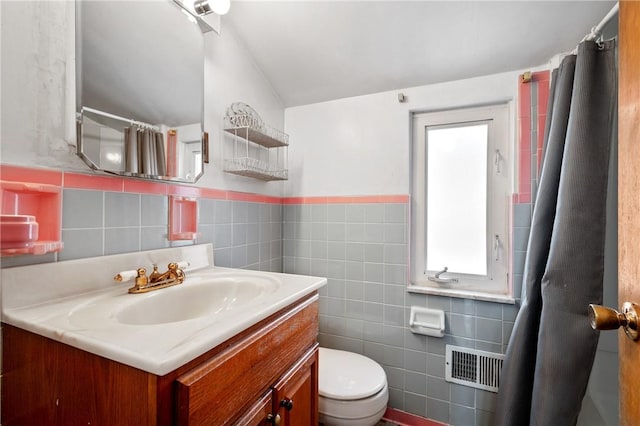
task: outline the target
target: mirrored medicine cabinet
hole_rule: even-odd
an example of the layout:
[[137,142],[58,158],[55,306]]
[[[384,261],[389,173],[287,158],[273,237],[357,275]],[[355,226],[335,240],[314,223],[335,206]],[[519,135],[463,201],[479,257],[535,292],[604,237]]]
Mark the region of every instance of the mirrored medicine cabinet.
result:
[[76,111],[77,153],[91,168],[122,176],[193,183],[203,174],[203,162],[208,162],[208,143],[203,127],[204,68],[204,35],[212,29],[198,17],[185,12],[177,0],[116,2],[106,1],[76,1]]

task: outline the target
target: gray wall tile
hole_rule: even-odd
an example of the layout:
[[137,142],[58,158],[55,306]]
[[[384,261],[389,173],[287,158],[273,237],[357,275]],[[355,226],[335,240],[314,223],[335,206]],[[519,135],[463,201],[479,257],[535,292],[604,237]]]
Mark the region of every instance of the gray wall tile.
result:
[[449,403],[444,401],[431,398],[427,398],[427,417],[431,419],[445,423],[449,423],[449,409],[450,411]]
[[445,380],[438,377],[431,376],[427,376],[427,396],[431,398],[435,398],[444,401],[449,401],[449,383],[445,382]]
[[[117,227],[140,226],[140,194],[105,192],[105,227]],[[115,251],[119,253],[136,250],[128,250],[129,246],[125,251]],[[112,249],[119,250],[115,247],[109,247]],[[104,254],[107,254],[106,249]]]
[[345,215],[346,221],[349,222],[364,223],[365,215],[364,209],[364,205],[360,204],[347,204],[346,206]]
[[385,204],[385,222],[390,223],[405,223],[407,219],[406,208],[405,204]]
[[406,226],[403,224],[397,224],[392,223],[384,225],[384,243],[406,243],[407,238],[406,233]]
[[466,315],[450,314],[449,317],[449,327],[447,331],[451,335],[463,337],[468,338],[475,338],[476,334],[476,317]]
[[346,223],[327,223],[327,241],[346,241]]
[[431,354],[427,354],[427,368],[426,373],[431,376],[439,378],[444,379],[445,375],[445,356],[441,355]]
[[165,248],[169,248],[169,242],[167,239],[167,229],[166,225],[164,226],[144,227],[140,229],[141,235],[141,250],[149,250]]
[[75,229],[84,228],[101,228],[103,225],[103,192],[99,191],[68,189],[64,189],[63,194],[62,228],[67,229],[71,228]]
[[482,318],[477,318],[476,325],[477,329],[476,334],[476,338],[479,340],[502,344],[502,321]]
[[388,346],[384,346],[384,364],[395,367],[404,368],[404,351],[401,347]]
[[[388,386],[400,389],[404,389],[405,375],[405,371],[404,369],[387,366],[384,366],[385,374],[386,372],[387,378]],[[368,348],[365,345],[365,355],[368,356],[372,355],[375,356],[382,356],[379,358],[371,358],[382,364],[384,361],[384,346],[375,344],[369,344],[371,345],[375,345],[375,348]],[[376,353],[369,353],[373,349]]]
[[[345,294],[347,299],[362,301],[364,300],[364,283],[359,281],[345,281]],[[347,268],[348,271],[348,265]]]
[[[411,370],[416,372],[425,373],[427,372],[427,355],[424,351],[408,350],[405,349],[405,358],[404,362],[406,370]],[[425,379],[425,387],[426,385],[426,377]],[[406,341],[405,346],[406,348]]]
[[364,261],[364,243],[357,243],[349,242],[345,244],[345,256],[346,260],[360,262]]
[[232,202],[232,223],[248,223],[248,204],[245,202]]
[[62,230],[62,239],[64,244],[64,248],[58,255],[58,260],[69,260],[76,259],[99,256],[103,256],[103,229],[80,229],[78,230]]
[[140,251],[140,228],[109,228],[104,230],[104,254],[107,255]]
[[[326,241],[310,241],[310,247],[311,251],[310,256],[315,259],[328,259],[328,253],[328,245]],[[333,259],[337,259],[334,257],[329,257],[329,258]],[[344,259],[344,256],[341,258]]]
[[421,373],[410,371],[405,372],[405,389],[406,391],[425,396],[426,392],[427,384],[426,375]]
[[451,383],[450,386],[451,398],[451,402],[460,405],[468,407],[475,407],[475,389],[468,386],[458,385],[460,384]]
[[400,306],[391,306],[385,304],[383,310],[384,319],[384,323],[387,324],[399,326],[404,326],[404,308]]
[[383,263],[384,255],[384,244],[368,243],[364,245],[364,258],[365,262]]
[[328,259],[345,261],[346,257],[346,247],[345,243],[341,242],[326,242],[327,250],[327,255]]
[[363,241],[367,242],[376,243],[381,243],[385,241],[385,234],[384,236],[385,229],[383,224],[373,223],[366,223],[364,226],[364,232]]
[[466,406],[459,405],[455,404],[451,404],[450,409],[450,417],[449,421],[451,426],[475,426],[475,410]]
[[314,204],[311,208],[311,220],[314,222],[327,222],[328,216],[328,212],[327,205],[325,204]]
[[[363,354],[381,365],[384,363],[384,345],[377,343],[365,341],[364,344],[364,350]],[[404,381],[404,370],[402,369],[383,366],[384,369],[387,375],[388,385],[391,387],[397,387],[401,388]]]
[[365,205],[365,216],[364,221],[367,223],[383,223],[385,218],[385,208],[384,204],[375,204],[373,203]]
[[482,301],[478,301],[476,304],[476,313],[478,317],[488,318],[493,319],[502,319],[502,304]]
[[233,222],[233,210],[231,201],[223,200],[215,200],[215,217],[217,223],[223,223],[227,224]]
[[393,388],[389,388],[389,405],[397,409],[401,410],[405,410],[404,401],[404,391],[400,389]]
[[[210,199],[202,199],[198,201],[198,224],[215,224],[215,201]],[[160,209],[159,203],[158,199],[167,199],[163,196],[151,195],[142,195],[141,203],[142,205],[142,222],[144,226],[146,221],[150,219],[146,216],[156,214],[155,211]],[[158,223],[150,223],[154,225]],[[165,207],[164,211],[168,210]],[[162,223],[166,223],[166,219],[165,221]]]
[[408,392],[404,392],[404,411],[420,416],[425,417],[426,415],[426,398],[422,395],[420,395]]
[[346,222],[346,210],[345,205],[341,204],[328,204],[327,207],[327,222]]
[[514,227],[523,227],[528,228],[531,224],[531,208],[530,204],[513,204],[513,215]]

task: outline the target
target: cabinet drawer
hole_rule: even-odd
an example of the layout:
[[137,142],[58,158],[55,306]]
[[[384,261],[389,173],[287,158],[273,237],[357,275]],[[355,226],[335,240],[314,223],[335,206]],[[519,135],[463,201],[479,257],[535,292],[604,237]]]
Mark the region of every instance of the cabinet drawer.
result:
[[234,426],[266,426],[270,424],[267,420],[268,416],[272,415],[272,408],[273,404],[272,397],[272,391],[270,390],[263,395],[261,399],[248,409],[244,415],[234,423]]
[[177,419],[179,425],[223,425],[230,424],[242,414],[242,410],[250,406],[316,342],[318,325],[318,299],[317,295],[284,313],[240,342],[179,377],[176,381]]

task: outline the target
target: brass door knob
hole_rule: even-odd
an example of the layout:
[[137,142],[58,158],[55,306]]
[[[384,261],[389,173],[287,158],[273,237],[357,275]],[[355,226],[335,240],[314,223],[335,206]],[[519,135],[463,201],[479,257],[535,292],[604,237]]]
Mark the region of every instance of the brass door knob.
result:
[[275,416],[272,414],[268,414],[266,420],[267,423],[272,424],[277,426],[280,425],[281,421],[281,418],[279,414],[276,414]]
[[638,314],[637,309],[638,305],[630,302],[625,302],[620,313],[614,309],[592,304],[589,305],[589,316],[591,327],[595,330],[611,330],[623,327],[627,336],[634,341],[638,339]]

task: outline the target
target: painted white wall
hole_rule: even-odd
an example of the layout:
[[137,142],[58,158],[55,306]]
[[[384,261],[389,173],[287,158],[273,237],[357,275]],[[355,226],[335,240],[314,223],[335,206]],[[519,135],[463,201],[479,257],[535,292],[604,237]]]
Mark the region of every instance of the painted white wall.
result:
[[[514,71],[469,79],[354,97],[285,109],[285,131],[289,133],[291,142],[289,150],[290,179],[285,184],[286,196],[329,196],[410,194],[410,162],[411,112],[430,111],[516,100],[518,72]],[[511,108],[512,146],[515,133],[515,105]],[[404,103],[399,103],[397,94],[403,92],[408,100]]]
[[72,155],[74,147],[69,146],[65,139],[67,113],[66,106],[69,99],[75,99],[75,93],[66,92],[66,79],[74,77],[67,74],[69,59],[68,45],[73,42],[73,33],[67,29],[74,26],[73,15],[69,15],[69,7],[73,6],[73,2],[1,2],[1,38],[2,132],[1,159],[3,163],[57,167],[77,168],[83,163]]
[[[89,168],[75,154],[74,125],[75,82],[74,69],[74,1],[32,1],[4,2],[0,3],[1,13],[1,80],[2,94],[0,163],[90,172]],[[221,35],[207,33],[205,44],[205,81],[204,118],[205,130],[209,132],[210,163],[205,165],[205,175],[196,185],[207,187],[282,196],[283,186],[281,182],[265,182],[221,173],[221,124],[227,106],[236,101],[245,102],[258,111],[265,122],[277,128],[284,126],[284,111],[283,104],[246,49],[238,40],[231,26],[225,26],[223,21]]]

